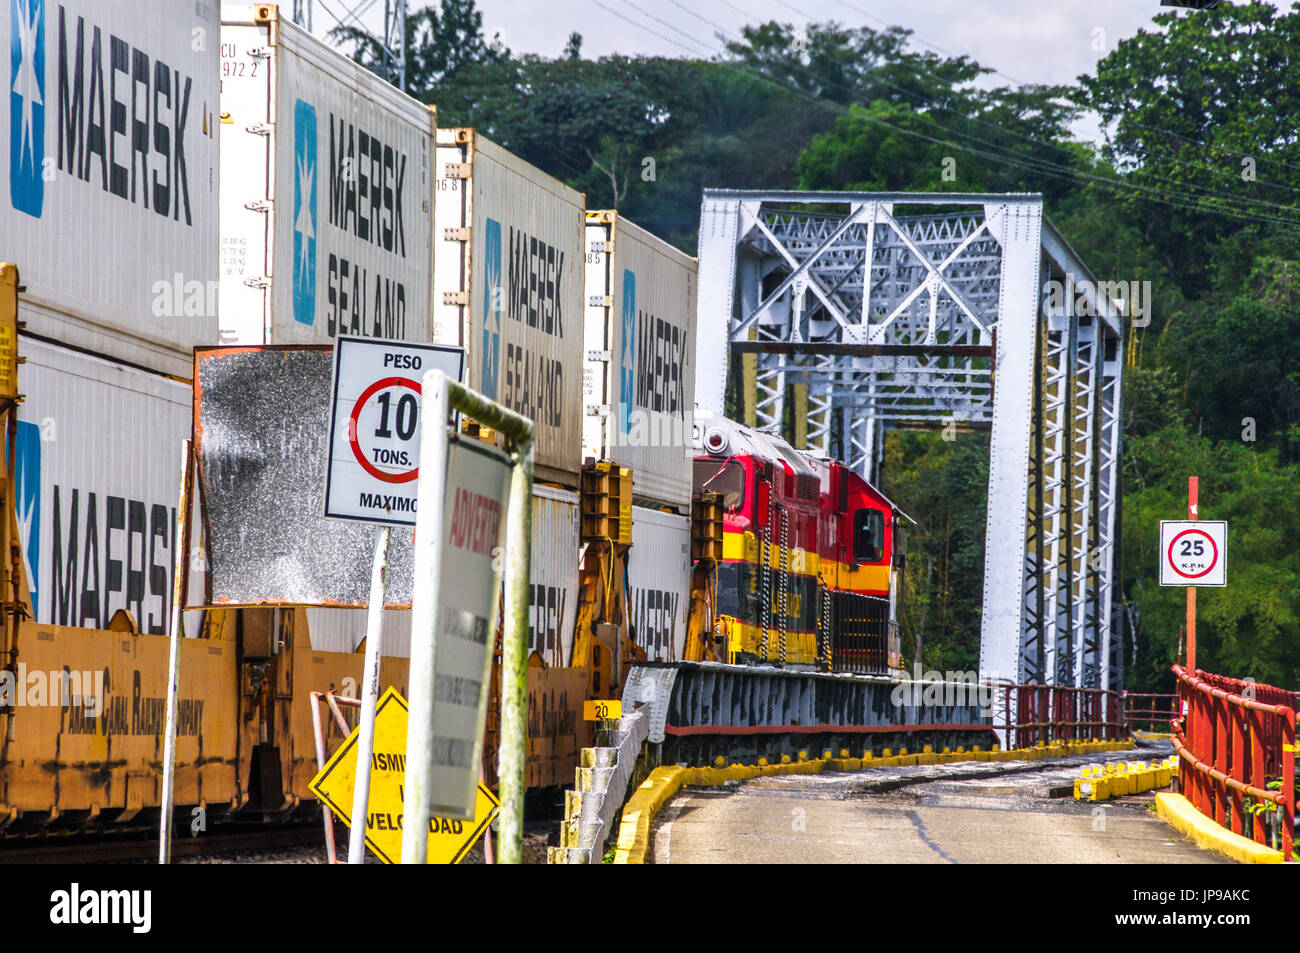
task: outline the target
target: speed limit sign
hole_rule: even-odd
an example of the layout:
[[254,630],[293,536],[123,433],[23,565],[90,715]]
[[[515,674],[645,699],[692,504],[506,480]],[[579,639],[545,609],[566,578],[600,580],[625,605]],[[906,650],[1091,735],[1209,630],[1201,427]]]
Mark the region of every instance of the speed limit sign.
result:
[[1221,587],[1226,585],[1226,521],[1162,521],[1160,525],[1160,584],[1164,586],[1212,586]]
[[324,513],[325,517],[415,526],[420,428],[420,380],[429,369],[442,369],[452,380],[461,380],[464,357],[463,348],[384,341],[363,338],[339,337],[336,342]]

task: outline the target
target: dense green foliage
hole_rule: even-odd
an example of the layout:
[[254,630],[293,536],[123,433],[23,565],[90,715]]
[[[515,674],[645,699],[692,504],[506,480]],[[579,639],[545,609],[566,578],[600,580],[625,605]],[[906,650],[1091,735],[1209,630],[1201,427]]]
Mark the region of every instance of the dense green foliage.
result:
[[[1123,41],[1074,87],[981,88],[985,70],[970,59],[917,51],[907,32],[812,24],[799,36],[792,25],[771,22],[747,27],[713,60],[630,57],[583,58],[578,34],[558,59],[515,55],[484,38],[473,0],[443,0],[408,23],[409,66],[413,94],[439,105],[441,126],[470,125],[587,194],[589,208],[612,206],[686,250],[693,252],[702,187],[1042,192],[1050,218],[1100,279],[1152,282],[1151,325],[1128,329],[1124,387],[1123,592],[1130,688],[1168,688],[1182,620],[1184,591],[1156,585],[1156,523],[1184,516],[1188,474],[1201,477],[1201,516],[1230,520],[1230,586],[1201,593],[1199,664],[1208,669],[1300,688],[1300,399],[1300,216],[1295,213],[1300,190],[1300,13],[1257,2],[1155,17],[1155,28]],[[987,456],[986,436],[894,433],[887,443],[885,492],[914,517],[903,618],[906,647],[928,666],[957,669],[977,665]],[[1105,139],[1101,148],[1072,139],[1069,126],[1086,109],[1102,117]],[[376,50],[357,35],[345,35],[361,61],[373,61]]]

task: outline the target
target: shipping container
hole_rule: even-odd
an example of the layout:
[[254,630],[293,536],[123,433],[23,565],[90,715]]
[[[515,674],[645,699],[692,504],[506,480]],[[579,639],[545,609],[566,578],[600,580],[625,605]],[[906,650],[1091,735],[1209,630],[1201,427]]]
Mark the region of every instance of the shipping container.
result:
[[536,426],[536,466],[539,477],[576,487],[581,460],[582,270],[584,197],[470,129],[440,129],[437,134],[436,181],[435,341],[467,348],[467,385],[533,420]]
[[7,147],[0,149],[0,172],[5,182],[5,200],[0,200],[0,259],[18,264],[25,289],[23,318],[33,334],[160,372],[189,376],[192,346],[216,343],[218,275],[218,123],[219,25],[216,0],[171,5],[163,16],[156,0],[10,0],[0,22],[0,43],[9,53],[4,100]]
[[225,344],[331,344],[338,334],[427,343],[431,335],[433,225],[431,165],[436,121],[434,108],[418,102],[318,40],[266,3],[224,7],[221,29],[221,164],[225,173],[221,201],[221,336]]
[[[572,657],[578,598],[578,568],[580,520],[577,494],[541,484],[534,486],[532,527],[530,651],[537,651],[549,667],[567,667]],[[311,646],[315,651],[352,652],[356,650],[366,634],[366,609],[313,608],[307,610]],[[383,612],[383,656],[388,657],[410,657],[410,611],[389,609]]]
[[[118,610],[127,609],[143,634],[166,634],[170,623],[182,441],[191,433],[191,387],[169,378],[22,336],[19,352],[27,358],[19,371],[20,404],[16,446],[16,501],[26,574],[37,623],[105,628]],[[189,603],[202,602],[203,541],[196,531],[191,541]],[[186,634],[198,635],[199,613],[186,613]]]
[[[307,608],[306,612],[311,646],[314,651],[349,653],[357,651],[366,636],[367,609]],[[384,657],[410,658],[410,610],[385,609],[382,614],[382,653]]]
[[632,509],[632,541],[628,564],[629,615],[634,642],[643,649],[651,661],[680,661],[685,651],[689,610],[691,566],[690,557],[690,521],[688,517],[634,505]]
[[580,514],[579,499],[577,493],[537,484],[534,488],[531,563],[531,589],[530,650],[538,653],[548,667],[564,667],[572,664],[579,589]]
[[583,455],[612,461],[632,470],[634,499],[688,510],[692,487],[692,415],[694,404],[697,274],[697,261],[612,211],[593,211],[586,214],[584,412]]

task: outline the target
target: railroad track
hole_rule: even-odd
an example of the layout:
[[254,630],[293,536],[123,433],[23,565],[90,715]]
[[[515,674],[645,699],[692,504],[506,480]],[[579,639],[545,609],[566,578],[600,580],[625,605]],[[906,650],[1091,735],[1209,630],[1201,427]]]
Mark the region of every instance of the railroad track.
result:
[[[158,848],[157,833],[146,836],[90,836],[61,838],[57,841],[17,843],[11,846],[0,844],[0,864],[79,863],[107,863],[156,859]],[[267,850],[320,843],[323,853],[324,847],[322,829],[318,821],[312,824],[264,827],[205,835],[201,837],[177,836],[173,842],[172,857],[187,857],[241,850]]]

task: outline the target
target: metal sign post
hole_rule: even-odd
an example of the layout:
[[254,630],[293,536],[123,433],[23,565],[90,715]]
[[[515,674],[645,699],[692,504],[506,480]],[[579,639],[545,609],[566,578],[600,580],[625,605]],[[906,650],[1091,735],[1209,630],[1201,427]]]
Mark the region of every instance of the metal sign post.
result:
[[411,483],[417,480],[421,390],[413,375],[429,367],[445,368],[458,376],[463,371],[464,349],[340,336],[336,343],[332,386],[331,419],[323,499],[324,517],[380,523],[377,531],[368,602],[366,639],[356,771],[348,856],[348,864],[364,864],[376,711],[380,693],[380,668],[382,657],[382,623],[392,524],[413,525],[416,492]]
[[371,766],[376,711],[380,690],[382,623],[386,584],[386,577],[391,527],[386,524],[378,529],[372,569],[367,618],[362,700],[359,728],[357,773],[351,815],[354,821],[350,830],[348,864],[363,864],[365,857],[365,835],[369,810]]
[[177,726],[176,722],[179,670],[180,640],[183,634],[183,609],[186,598],[188,573],[187,556],[190,532],[191,446],[189,438],[182,441],[181,477],[177,523],[177,538],[179,542],[174,557],[174,574],[170,626],[169,669],[167,691],[163,772],[159,836],[159,864],[170,864]]
[[1196,589],[1201,586],[1226,587],[1227,537],[1226,522],[1199,520],[1198,477],[1190,476],[1188,486],[1188,521],[1161,521],[1159,541],[1160,562],[1159,571],[1160,586],[1186,586],[1186,658],[1188,672],[1196,672]]
[[[1187,659],[1189,670],[1194,673],[1198,671],[1196,663],[1196,587],[1189,585],[1186,590]],[[1188,520],[1194,520],[1198,519],[1198,476],[1189,476],[1188,487]]]
[[[511,468],[505,531],[505,602],[501,688],[502,710],[498,775],[502,817],[497,859],[501,864],[522,862],[522,824],[525,772],[525,737],[533,450],[533,422],[450,380],[436,369],[424,375],[422,387],[425,402],[419,466],[425,477],[418,486],[409,686],[410,715],[407,738],[402,863],[426,863],[429,821],[434,815],[434,787],[449,758],[446,728],[433,722],[438,705],[439,638],[448,633],[455,620],[444,618],[444,603],[454,602],[443,594],[444,500],[450,491],[445,481],[428,478],[448,470],[449,450],[448,417],[454,409],[507,437]],[[494,625],[482,634],[489,661]],[[446,616],[464,616],[448,604]],[[481,716],[478,743],[472,750],[481,750]]]

